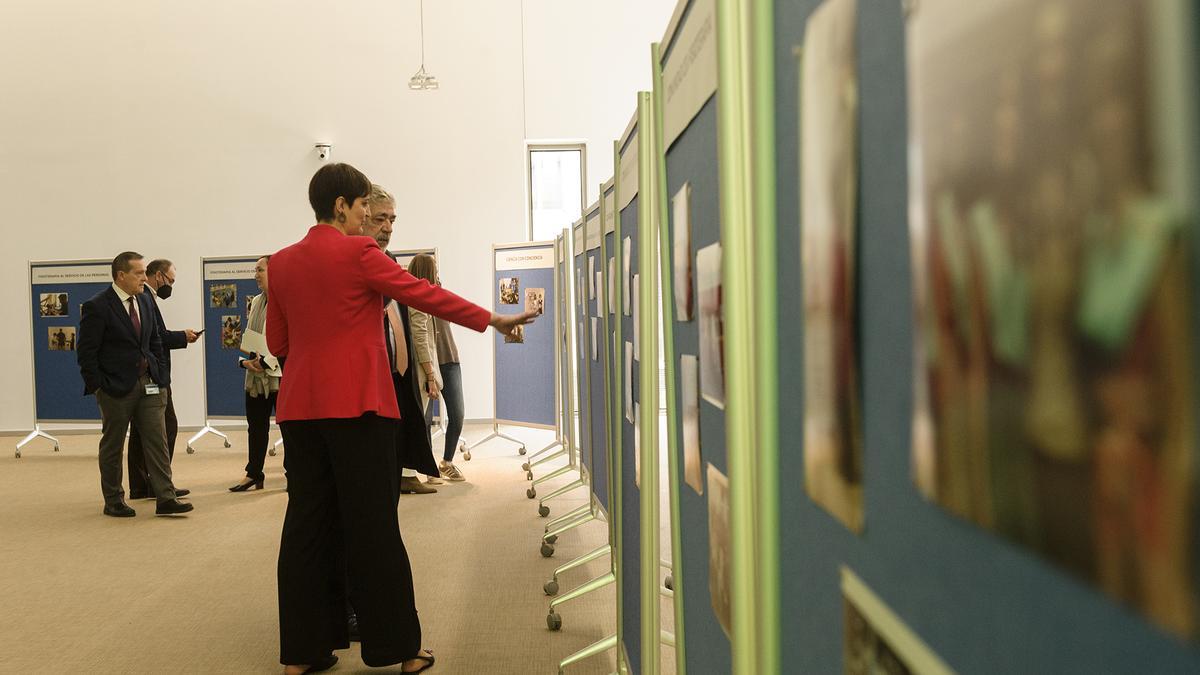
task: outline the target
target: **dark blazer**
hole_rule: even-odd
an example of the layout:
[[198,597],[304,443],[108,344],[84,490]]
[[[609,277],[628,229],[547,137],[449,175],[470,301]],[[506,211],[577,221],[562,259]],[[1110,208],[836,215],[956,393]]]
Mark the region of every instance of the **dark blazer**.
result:
[[407,306],[397,303],[407,346],[409,367],[403,376],[395,372],[393,340],[390,324],[385,314],[383,322],[391,372],[401,416],[399,431],[397,436],[398,456],[402,468],[412,469],[426,475],[438,476],[438,469],[433,457],[431,435],[421,403],[422,399],[415,368],[420,367],[412,338]]
[[171,364],[170,350],[187,348],[188,344],[185,331],[172,331],[167,329],[160,310],[157,305],[157,299],[153,289],[145,284],[142,296],[146,297],[154,307],[155,322],[164,348],[164,354],[168,371],[168,377]]
[[142,325],[141,338],[136,339],[129,313],[110,286],[82,304],[77,351],[77,359],[84,382],[84,395],[91,394],[100,389],[116,397],[126,396],[137,386],[138,364],[141,358],[146,358],[148,373],[153,381],[163,388],[170,385],[170,367],[156,321],[157,310],[145,292],[135,296]]

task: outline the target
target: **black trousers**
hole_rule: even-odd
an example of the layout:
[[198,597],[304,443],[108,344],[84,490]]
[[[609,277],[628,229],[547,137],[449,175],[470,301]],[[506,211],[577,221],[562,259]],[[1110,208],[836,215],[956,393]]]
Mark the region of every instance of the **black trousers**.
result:
[[268,396],[252,396],[247,392],[245,396],[246,417],[248,425],[248,462],[245,469],[247,477],[256,480],[262,480],[264,476],[264,465],[269,443],[270,420],[276,403],[277,392],[273,392]]
[[[136,425],[131,425],[128,443],[127,460],[130,494],[138,496],[149,496],[151,492],[148,481],[149,475],[146,465],[141,435]],[[173,404],[171,389],[166,387],[167,399],[165,417],[167,439],[168,461],[173,460],[173,455],[178,429],[177,418]]]
[[358,615],[363,661],[372,667],[398,664],[419,654],[421,631],[415,603],[410,562],[400,534],[396,507],[399,491],[395,439],[398,421],[369,413],[359,418],[288,421],[279,424],[287,448],[284,459],[289,501],[285,517],[278,564],[278,581],[282,665],[312,664],[334,650],[347,648],[346,579],[350,579],[349,597]]

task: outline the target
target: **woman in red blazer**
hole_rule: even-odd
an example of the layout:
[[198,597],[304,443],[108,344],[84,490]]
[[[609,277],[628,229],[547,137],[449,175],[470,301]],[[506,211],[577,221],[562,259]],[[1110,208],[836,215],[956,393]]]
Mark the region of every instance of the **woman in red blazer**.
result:
[[374,667],[402,663],[403,672],[417,672],[433,665],[433,656],[420,648],[421,636],[408,557],[400,535],[396,509],[398,484],[394,439],[399,415],[382,326],[384,296],[482,333],[490,324],[505,334],[532,320],[532,314],[498,315],[413,276],[386,257],[371,238],[359,235],[368,211],[366,201],[372,185],[365,175],[347,164],[323,166],[310,181],[309,198],[318,222],[302,240],[272,255],[267,322],[268,348],[284,362],[276,414],[285,441],[289,500],[283,528],[278,567],[281,655],[287,673],[313,672],[331,667],[337,660],[331,651],[349,647],[344,600],[339,594],[348,571],[352,604],[357,612],[364,662]]

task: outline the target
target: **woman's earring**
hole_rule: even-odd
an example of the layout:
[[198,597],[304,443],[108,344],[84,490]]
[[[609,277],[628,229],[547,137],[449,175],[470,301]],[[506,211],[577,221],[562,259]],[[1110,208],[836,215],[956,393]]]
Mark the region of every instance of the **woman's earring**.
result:
[[338,212],[337,217],[337,222],[340,224],[344,224],[346,221],[346,217],[344,212]]

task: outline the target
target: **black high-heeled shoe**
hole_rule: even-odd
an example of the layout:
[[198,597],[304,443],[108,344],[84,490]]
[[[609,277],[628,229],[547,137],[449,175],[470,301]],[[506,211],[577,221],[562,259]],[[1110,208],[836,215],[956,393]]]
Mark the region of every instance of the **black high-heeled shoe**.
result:
[[263,489],[264,479],[260,478],[248,483],[242,483],[228,488],[230,492],[242,492],[247,491],[252,487],[257,490]]

